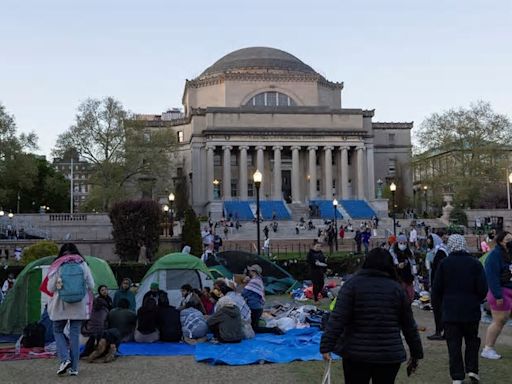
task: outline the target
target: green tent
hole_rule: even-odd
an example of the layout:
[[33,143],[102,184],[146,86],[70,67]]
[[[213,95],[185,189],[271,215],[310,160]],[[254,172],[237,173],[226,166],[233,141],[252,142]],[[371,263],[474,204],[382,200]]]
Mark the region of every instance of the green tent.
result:
[[[45,305],[48,301],[49,297],[39,291],[39,287],[42,281],[47,274],[50,265],[54,260],[56,256],[49,256],[34,261],[28,264],[17,277],[14,287],[8,293],[0,306],[0,333],[9,334],[16,334],[21,333],[24,327],[28,324],[39,320]],[[85,256],[85,259],[89,266],[96,284],[96,288],[100,285],[106,285],[110,290],[114,290],[118,289],[117,281],[110,267],[106,261],[95,257]]]
[[213,278],[210,272],[204,263],[197,257],[189,254],[181,253],[172,253],[159,258],[151,267],[142,280],[136,296],[136,300],[137,308],[141,306],[144,294],[150,290],[151,283],[158,282],[159,288],[167,292],[169,299],[171,305],[176,306],[180,304],[181,298],[180,287],[185,284],[190,284],[193,288],[200,289],[204,287],[212,287],[213,283]]

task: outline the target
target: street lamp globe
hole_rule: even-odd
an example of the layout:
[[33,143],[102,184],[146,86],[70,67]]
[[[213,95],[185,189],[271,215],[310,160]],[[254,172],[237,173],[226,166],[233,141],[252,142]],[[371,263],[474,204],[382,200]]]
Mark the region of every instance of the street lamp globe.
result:
[[512,183],[512,173],[510,173],[508,178],[510,183]]
[[170,193],[168,197],[168,198],[170,202],[174,202],[175,201],[175,197],[174,193]]
[[254,183],[261,184],[262,180],[262,174],[258,169],[254,172],[253,177]]
[[14,216],[15,215],[11,212],[9,212],[8,216],[9,218],[13,218]]
[[218,186],[220,183],[220,181],[216,179],[213,180],[213,185]]
[[5,214],[6,213],[2,210],[4,209],[0,209],[0,217],[4,216]]
[[168,212],[169,210],[169,206],[168,205],[164,205],[163,210],[165,211],[163,212]]
[[428,186],[426,184],[423,188],[425,192],[428,190]]
[[391,192],[395,192],[397,188],[396,184],[393,182],[392,182],[390,186],[390,190]]

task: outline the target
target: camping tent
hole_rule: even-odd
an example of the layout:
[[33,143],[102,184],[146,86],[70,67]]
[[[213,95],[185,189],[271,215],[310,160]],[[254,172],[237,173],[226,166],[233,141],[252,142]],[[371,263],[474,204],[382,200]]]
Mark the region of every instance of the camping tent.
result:
[[[0,306],[0,333],[10,334],[15,333],[21,333],[24,327],[29,323],[39,320],[45,306],[49,299],[47,295],[40,292],[39,287],[42,281],[46,277],[50,265],[54,260],[56,256],[49,256],[34,261],[28,264],[21,272],[17,278],[14,286],[9,292]],[[101,259],[89,256],[84,256],[90,268],[97,288],[100,285],[105,285],[111,290],[117,289],[118,287],[115,277],[108,263]]]
[[[257,264],[262,267],[262,275],[265,286],[265,290],[267,294],[281,294],[293,288],[298,282],[288,272],[275,263],[259,255],[242,251],[225,251],[217,254],[216,256],[223,268],[218,268],[221,266],[210,266],[210,269],[215,269],[220,274],[224,274],[224,277],[231,278],[233,274],[241,274],[245,273],[245,269],[250,265]],[[228,270],[231,275],[223,273],[223,270]]]
[[181,294],[180,289],[182,285],[189,284],[194,288],[200,289],[213,286],[213,278],[205,264],[198,257],[183,253],[172,253],[158,259],[149,270],[144,277],[140,285],[136,298],[137,309],[141,306],[144,294],[150,290],[151,283],[158,282],[161,289],[167,292],[171,306],[179,306],[181,299]]

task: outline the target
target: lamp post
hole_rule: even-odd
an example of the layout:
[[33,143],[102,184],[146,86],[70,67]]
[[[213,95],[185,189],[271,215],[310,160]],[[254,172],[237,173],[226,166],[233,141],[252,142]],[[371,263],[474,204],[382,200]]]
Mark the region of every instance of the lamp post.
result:
[[428,217],[428,193],[427,195],[428,190],[428,186],[426,184],[423,188],[424,192],[425,204],[425,215],[427,219]]
[[332,204],[333,204],[334,212],[334,217],[335,235],[335,250],[338,251],[338,239],[337,220],[337,209],[338,203],[337,199],[333,199]]
[[173,207],[175,199],[175,195],[174,193],[170,193],[168,199],[169,199],[170,207],[170,223],[169,236],[172,237],[173,237],[174,234],[173,229],[174,214]]
[[[507,191],[507,196],[508,210],[512,209],[511,208],[511,203],[510,188],[510,184],[512,184],[512,173],[508,174]],[[507,173],[508,173],[508,169],[507,168]]]
[[164,222],[164,232],[163,234],[165,238],[167,236],[169,231],[168,230],[168,215],[169,207],[168,205],[164,205],[163,208],[165,221]]
[[259,256],[261,254],[260,243],[260,192],[260,188],[262,180],[262,175],[260,171],[258,170],[257,169],[253,175],[253,179],[256,190],[256,212],[257,234],[257,252]]
[[395,200],[395,195],[397,187],[395,183],[393,181],[390,186],[390,190],[392,194],[392,205],[393,225],[393,233],[396,238],[396,219]]

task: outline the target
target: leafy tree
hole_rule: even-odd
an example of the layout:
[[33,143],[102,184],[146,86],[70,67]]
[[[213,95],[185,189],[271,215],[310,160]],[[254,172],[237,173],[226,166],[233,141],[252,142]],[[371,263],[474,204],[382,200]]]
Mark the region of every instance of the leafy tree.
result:
[[[506,171],[510,150],[508,146],[512,133],[512,125],[510,120],[507,116],[494,112],[489,103],[481,101],[470,105],[469,109],[461,108],[453,109],[440,113],[435,113],[428,117],[421,125],[418,133],[419,145],[415,152],[423,152],[414,158],[415,166],[433,170],[428,178],[421,181],[429,185],[430,191],[435,194],[446,192],[454,193],[454,201],[469,207],[486,207],[498,200],[500,195],[504,193],[506,184]],[[495,190],[495,194],[483,193],[487,185],[499,185],[499,191]]]
[[182,231],[182,240],[183,244],[191,246],[191,254],[198,256],[202,254],[202,241],[201,236],[200,223],[198,219],[194,210],[190,207],[185,210],[184,223]]
[[140,249],[143,244],[146,248],[149,255],[154,255],[159,247],[161,213],[160,206],[155,202],[151,200],[130,200],[114,204],[109,214],[113,229],[112,234],[114,239],[116,252],[122,261],[137,261]]
[[56,256],[59,251],[59,247],[55,242],[46,240],[42,240],[30,246],[24,250],[22,260],[23,264],[28,264],[31,262],[47,256]]
[[58,137],[56,146],[53,152],[54,156],[61,156],[67,151],[74,149],[85,159],[92,164],[92,172],[90,182],[93,188],[90,194],[90,198],[86,205],[91,209],[107,210],[112,203],[137,194],[135,190],[140,189],[140,180],[149,180],[163,191],[167,185],[160,187],[157,182],[171,180],[169,176],[170,158],[175,138],[171,130],[164,128],[153,131],[146,130],[143,123],[133,119],[131,114],[125,110],[120,102],[111,97],[107,97],[101,100],[95,99],[86,99],[78,108],[75,124]]

